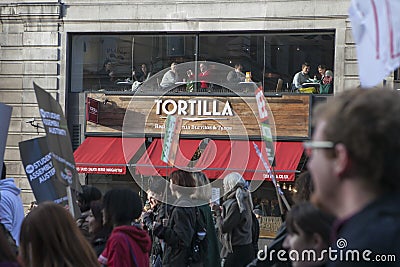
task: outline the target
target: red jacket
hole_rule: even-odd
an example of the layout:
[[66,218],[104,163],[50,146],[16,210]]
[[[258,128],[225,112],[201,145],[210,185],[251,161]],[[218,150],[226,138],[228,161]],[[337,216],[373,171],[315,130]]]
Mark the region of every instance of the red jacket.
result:
[[209,70],[207,70],[203,73],[204,72],[200,72],[198,75],[198,79],[199,79],[201,84],[200,87],[204,89],[207,88],[208,88],[207,81],[211,80],[210,79],[211,74]]
[[99,262],[110,267],[129,267],[133,266],[140,267],[149,267],[149,254],[151,247],[151,239],[146,231],[135,226],[119,226],[114,228],[106,243],[106,247],[99,257]]

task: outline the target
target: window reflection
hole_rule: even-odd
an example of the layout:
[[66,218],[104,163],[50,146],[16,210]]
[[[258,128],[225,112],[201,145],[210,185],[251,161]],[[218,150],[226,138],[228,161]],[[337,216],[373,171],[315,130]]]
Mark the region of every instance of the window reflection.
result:
[[[82,35],[73,35],[71,39],[72,43],[70,71],[70,91],[75,92],[103,90],[108,91],[129,91],[138,87],[151,76],[169,67],[173,61],[179,64],[187,62],[216,62],[233,67],[240,64],[242,74],[251,76],[251,81],[262,86],[266,92],[284,91],[289,90],[294,74],[299,71],[303,62],[311,63],[310,77],[318,73],[317,67],[321,64],[327,65],[333,71],[335,36],[333,32],[289,33],[280,33],[220,33],[140,35],[127,34],[109,35],[104,34]],[[153,79],[153,83],[146,86],[147,90],[158,91],[161,80]],[[214,70],[221,84],[226,83],[228,73],[218,73]],[[180,69],[181,80],[189,80],[186,76],[187,69]],[[200,73],[199,64],[193,65],[194,78]],[[211,71],[214,66],[210,64]]]

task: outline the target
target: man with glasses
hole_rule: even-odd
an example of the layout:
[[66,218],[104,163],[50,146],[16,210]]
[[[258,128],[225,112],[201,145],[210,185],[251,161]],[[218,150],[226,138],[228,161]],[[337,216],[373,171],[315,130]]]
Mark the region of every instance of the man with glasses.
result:
[[[316,107],[314,114],[314,127],[313,140],[304,144],[309,155],[308,168],[311,174],[315,188],[312,199],[316,204],[332,213],[339,218],[335,225],[332,243],[332,249],[336,250],[330,257],[331,263],[327,266],[400,266],[400,92],[386,89],[354,89],[335,96],[329,101]],[[379,265],[375,262],[380,260]]]

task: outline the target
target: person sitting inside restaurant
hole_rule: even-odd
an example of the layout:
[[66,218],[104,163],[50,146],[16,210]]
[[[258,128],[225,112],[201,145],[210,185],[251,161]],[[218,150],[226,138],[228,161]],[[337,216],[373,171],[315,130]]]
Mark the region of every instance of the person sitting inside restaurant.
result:
[[140,69],[137,73],[136,71],[136,80],[140,82],[143,82],[149,79],[151,75],[151,73],[148,69],[146,64],[144,63],[142,64],[141,65],[141,71]]
[[108,87],[113,86],[117,79],[115,74],[113,62],[112,64],[111,60],[108,59],[104,61],[102,69],[100,69],[97,73],[97,74],[99,77],[99,83],[101,88],[105,88]]
[[171,65],[170,70],[169,70],[164,74],[160,84],[161,89],[167,89],[173,86],[178,80],[178,75],[176,67],[177,65],[174,61]]
[[325,74],[324,74],[323,78],[320,82],[320,91],[319,89],[320,94],[332,94],[333,92],[333,72],[330,70],[326,70]]
[[[200,71],[198,74],[198,81],[200,81],[200,88],[203,89],[208,89],[209,86],[207,82],[209,82],[211,79],[212,74],[207,65],[205,64],[207,63],[200,63],[199,67]],[[188,70],[187,74],[189,79],[190,80],[194,80],[194,74],[192,70]]]
[[292,89],[295,90],[297,90],[303,87],[303,84],[310,81],[309,70],[310,72],[310,67],[309,63],[306,62],[302,64],[302,69],[300,72],[296,73],[293,79],[293,85]]
[[241,64],[235,64],[235,69],[230,71],[227,76],[227,81],[233,83],[237,83],[246,81],[245,80],[245,75],[242,71],[243,67]]
[[323,64],[322,64],[318,66],[318,76],[316,75],[314,76],[314,80],[317,80],[322,81],[324,77],[325,73],[327,69],[327,66]]

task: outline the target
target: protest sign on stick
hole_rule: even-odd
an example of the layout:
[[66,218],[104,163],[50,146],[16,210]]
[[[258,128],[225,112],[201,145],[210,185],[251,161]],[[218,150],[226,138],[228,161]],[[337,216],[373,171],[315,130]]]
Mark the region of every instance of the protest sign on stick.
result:
[[[64,116],[60,104],[47,92],[34,83],[33,85],[39,107],[39,111],[46,133],[46,139],[49,151],[52,157],[52,162],[56,172],[57,179],[67,187],[67,196],[72,196],[71,189],[75,190],[77,192],[81,192],[81,186],[79,182],[77,170],[76,171],[71,141],[67,126],[67,122]],[[76,205],[71,197],[68,199],[71,213],[74,213],[74,208]]]
[[262,162],[272,181],[276,190],[278,197],[281,213],[283,213],[283,207],[282,209],[281,198],[284,203],[287,209],[290,210],[290,206],[283,192],[277,183],[275,176],[272,170],[272,167],[274,160],[275,151],[273,139],[270,122],[270,115],[267,110],[269,110],[262,88],[260,87],[256,89],[255,94],[258,110],[258,117],[261,129],[262,138],[266,145],[265,147],[267,156],[267,160],[265,159],[257,145],[253,141],[254,148],[258,156]]
[[6,145],[8,133],[9,126],[12,112],[12,107],[4,104],[0,102],[0,125],[1,123],[0,132],[0,173],[2,173],[3,164],[2,164],[4,160],[4,156]]
[[165,123],[165,129],[161,159],[164,162],[172,166],[174,165],[175,159],[179,144],[179,137],[182,125],[182,118],[177,116],[168,115],[168,116]]
[[56,172],[53,163],[52,158],[47,146],[46,136],[24,141],[19,143],[20,154],[25,171],[29,182],[37,202],[39,203],[46,201],[52,201],[59,204],[66,205],[68,201],[65,185],[58,180],[55,176]]

